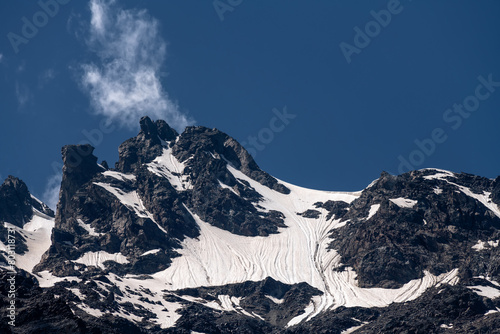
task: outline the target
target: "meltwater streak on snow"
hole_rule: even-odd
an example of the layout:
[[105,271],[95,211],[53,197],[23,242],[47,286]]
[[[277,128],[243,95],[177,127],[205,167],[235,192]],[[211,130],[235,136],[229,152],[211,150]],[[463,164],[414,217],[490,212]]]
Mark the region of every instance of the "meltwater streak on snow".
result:
[[[203,286],[216,286],[249,281],[260,281],[269,276],[287,284],[306,282],[324,292],[323,296],[315,296],[303,315],[291,320],[289,325],[308,319],[329,308],[343,306],[385,306],[393,302],[401,302],[417,298],[429,287],[442,282],[456,283],[457,269],[437,277],[425,272],[424,278],[411,281],[399,289],[383,289],[379,288],[367,289],[358,287],[355,273],[351,268],[342,272],[337,272],[332,269],[340,265],[340,257],[335,250],[328,250],[329,232],[339,224],[339,220],[326,220],[327,210],[321,209],[320,219],[308,219],[295,214],[311,208],[315,202],[329,200],[351,202],[362,193],[332,192],[312,190],[299,187],[280,181],[290,189],[291,193],[287,195],[276,192],[251,179],[228,164],[228,169],[236,178],[247,182],[265,198],[259,204],[267,210],[277,210],[285,215],[286,228],[280,228],[279,233],[263,237],[246,237],[233,234],[204,222],[197,215],[192,214],[200,228],[200,236],[196,239],[186,239],[179,251],[181,256],[173,259],[172,265],[167,269],[152,275],[156,281],[167,284],[169,290]],[[373,211],[379,210],[377,206]]]

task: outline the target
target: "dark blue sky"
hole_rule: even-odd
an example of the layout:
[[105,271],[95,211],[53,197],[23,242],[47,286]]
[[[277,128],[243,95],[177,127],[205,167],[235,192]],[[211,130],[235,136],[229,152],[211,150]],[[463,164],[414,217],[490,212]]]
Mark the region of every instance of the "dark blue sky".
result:
[[[56,9],[51,0],[42,0],[51,15],[41,13],[42,7],[34,1],[1,1],[0,6],[0,176],[12,174],[25,180],[35,195],[43,197],[49,179],[56,173],[62,146],[88,140],[85,133],[96,134],[102,121],[113,129],[91,139],[96,147],[95,154],[112,165],[117,159],[117,145],[137,133],[139,114],[150,114],[154,119],[162,115],[177,127],[192,124],[218,128],[234,137],[256,154],[256,161],[262,168],[280,179],[306,187],[330,190],[360,190],[385,170],[395,174],[410,168],[433,167],[494,177],[500,174],[500,130],[500,19],[500,2],[496,1],[342,1],[271,1],[227,0],[213,1],[118,1],[114,4],[95,0],[93,10],[89,1],[63,0]],[[285,106],[289,118],[277,119],[276,113],[283,115]],[[37,31],[22,26],[38,23]]]

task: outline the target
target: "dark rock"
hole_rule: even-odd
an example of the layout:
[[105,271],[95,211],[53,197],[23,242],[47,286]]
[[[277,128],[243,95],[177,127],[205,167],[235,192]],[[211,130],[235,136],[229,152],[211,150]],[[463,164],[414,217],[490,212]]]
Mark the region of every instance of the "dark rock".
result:
[[116,165],[116,169],[122,172],[127,173],[133,172],[137,168],[143,164],[148,163],[158,156],[161,155],[163,150],[162,141],[173,141],[178,135],[176,131],[168,126],[168,124],[163,121],[158,121],[154,124],[149,117],[143,117],[140,121],[140,126],[141,130],[137,136],[126,141],[119,146],[119,160]]
[[321,213],[320,211],[311,209],[309,209],[301,213],[297,213],[297,214],[306,218],[318,219],[320,217]]
[[8,222],[21,228],[32,218],[33,214],[32,203],[33,201],[25,183],[19,179],[12,176],[9,176],[0,187],[0,220],[3,222]]
[[[313,296],[322,295],[322,292],[312,287],[305,283],[291,285],[280,282],[269,277],[264,280],[259,282],[249,281],[242,283],[221,286],[179,290],[174,292],[177,296],[183,296],[187,295],[199,298],[208,301],[217,300],[213,296],[224,295],[242,298],[240,304],[241,307],[250,314],[255,313],[262,317],[268,324],[282,328],[293,318],[302,314]],[[276,303],[268,297],[279,299],[282,303]],[[260,327],[267,327],[261,323]],[[209,312],[214,313],[213,308]],[[186,310],[182,313],[186,315]]]
[[[343,227],[333,231],[331,247],[339,251],[342,256],[342,263],[353,267],[357,273],[360,286],[396,288],[413,279],[422,277],[423,271],[427,270],[436,275],[449,271],[455,268],[461,268],[461,275],[470,272],[480,275],[491,275],[484,266],[478,267],[477,253],[472,247],[480,240],[496,240],[500,229],[500,219],[496,216],[480,202],[459,190],[458,186],[492,189],[492,181],[486,178],[471,177],[467,174],[458,174],[446,181],[437,179],[427,180],[423,176],[433,175],[431,170],[409,172],[398,177],[383,173],[377,183],[363,191],[362,195],[351,204],[348,211],[341,220],[349,222]],[[405,198],[418,201],[413,208],[402,208],[389,200],[397,198]],[[381,205],[376,214],[368,220],[366,219],[373,204]],[[497,268],[495,257],[491,257],[487,266]],[[435,194],[435,188],[441,189],[442,193]]]
[[193,156],[198,157],[205,152],[209,152],[216,153],[220,155],[247,176],[268,187],[284,194],[288,194],[290,190],[280,183],[274,178],[259,168],[250,154],[235,140],[224,133],[216,129],[210,129],[203,127],[188,127],[181,135],[173,148],[173,152],[177,159],[182,162]]
[[56,222],[56,227],[64,226],[66,218],[69,217],[68,213],[73,209],[67,205],[71,202],[72,198],[83,185],[88,182],[98,173],[103,170],[98,166],[96,157],[92,154],[94,150],[93,146],[86,144],[88,145],[69,145],[62,148],[63,169],[63,173],[61,185],[60,197],[57,209]]

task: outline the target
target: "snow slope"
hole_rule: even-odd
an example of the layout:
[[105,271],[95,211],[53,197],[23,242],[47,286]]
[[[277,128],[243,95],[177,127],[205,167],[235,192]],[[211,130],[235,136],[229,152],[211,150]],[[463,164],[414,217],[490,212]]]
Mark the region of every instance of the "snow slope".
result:
[[[329,200],[351,202],[360,196],[361,192],[334,192],[310,190],[279,181],[290,189],[291,193],[287,195],[276,192],[251,179],[238,170],[229,165],[228,169],[237,179],[246,181],[265,198],[259,204],[266,210],[277,210],[285,215],[286,228],[280,228],[279,233],[264,237],[248,237],[236,235],[208,224],[194,214],[193,215],[200,228],[200,236],[195,239],[186,239],[179,251],[182,256],[173,259],[172,265],[167,269],[152,275],[154,280],[172,290],[194,287],[223,285],[243,282],[248,280],[259,281],[269,276],[287,284],[306,282],[322,291],[324,295],[314,297],[311,303],[300,316],[291,320],[289,326],[308,319],[327,309],[343,306],[386,306],[393,302],[402,302],[414,299],[421,295],[428,287],[445,282],[453,284],[457,282],[457,269],[437,277],[425,271],[423,278],[411,281],[399,289],[363,288],[358,287],[355,273],[350,267],[345,271],[339,272],[332,270],[341,265],[337,251],[328,249],[330,231],[340,225],[339,220],[326,220],[327,212],[322,208],[320,219],[309,219],[296,214],[311,208],[318,201],[324,202]],[[375,206],[370,214],[374,214],[379,209]],[[218,308],[225,303],[218,303]]]
[[[31,273],[33,268],[39,263],[43,254],[47,251],[51,244],[51,235],[54,224],[54,219],[34,209],[33,208],[34,214],[32,219],[21,228],[5,222],[5,225],[16,230],[25,238],[28,251],[22,255],[16,255],[16,266]],[[5,245],[0,241],[0,251],[6,251]]]

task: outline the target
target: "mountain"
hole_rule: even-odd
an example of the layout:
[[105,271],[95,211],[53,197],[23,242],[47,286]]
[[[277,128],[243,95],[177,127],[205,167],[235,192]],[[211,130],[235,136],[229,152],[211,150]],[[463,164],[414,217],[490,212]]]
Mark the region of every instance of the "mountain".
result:
[[[69,145],[62,149],[63,175],[56,215],[32,195],[21,180],[9,176],[0,189],[0,265],[0,307],[4,315],[0,327],[2,333],[402,333],[499,333],[500,323],[500,177],[493,179],[435,169],[425,169],[396,176],[384,173],[360,192],[336,192],[305,189],[279,180],[260,169],[251,156],[236,140],[216,129],[189,127],[180,135],[166,123],[145,117],[140,120],[140,133],[119,146],[119,161],[112,170],[105,162],[99,164],[90,145]],[[15,327],[9,325],[10,288],[12,275],[17,286]],[[10,234],[15,235],[15,262],[9,242]]]

